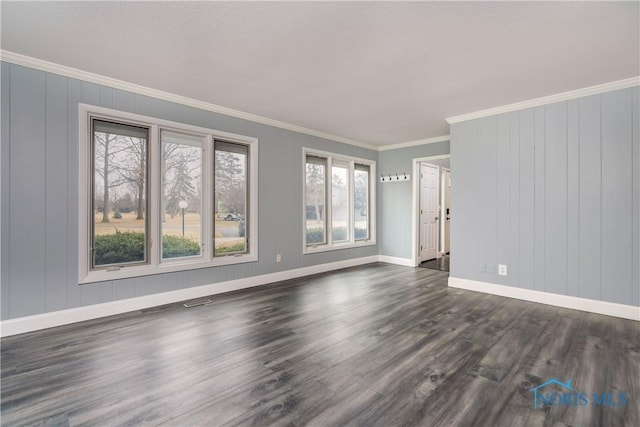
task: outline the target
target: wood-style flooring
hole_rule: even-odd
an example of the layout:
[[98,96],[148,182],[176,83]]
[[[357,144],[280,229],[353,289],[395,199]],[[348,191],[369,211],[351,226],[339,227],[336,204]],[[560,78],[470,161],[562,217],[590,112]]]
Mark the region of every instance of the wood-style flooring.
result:
[[449,272],[450,270],[450,256],[446,255],[439,258],[426,261],[419,264],[419,267],[432,269]]
[[[177,304],[6,338],[1,342],[1,423],[5,426],[105,426],[138,425],[195,426],[303,425],[324,426],[640,426],[640,328],[637,322],[450,288],[446,284],[446,272],[376,263],[211,297],[211,304],[190,308]],[[554,377],[579,391],[628,395],[628,405],[616,407],[599,405],[533,407],[532,388]]]

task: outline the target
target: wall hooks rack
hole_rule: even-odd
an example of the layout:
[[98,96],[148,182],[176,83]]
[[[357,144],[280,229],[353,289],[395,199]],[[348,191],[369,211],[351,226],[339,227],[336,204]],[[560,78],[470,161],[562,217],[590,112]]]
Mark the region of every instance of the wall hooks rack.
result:
[[404,172],[400,173],[380,174],[380,182],[386,183],[391,182],[395,182],[410,181],[410,175]]

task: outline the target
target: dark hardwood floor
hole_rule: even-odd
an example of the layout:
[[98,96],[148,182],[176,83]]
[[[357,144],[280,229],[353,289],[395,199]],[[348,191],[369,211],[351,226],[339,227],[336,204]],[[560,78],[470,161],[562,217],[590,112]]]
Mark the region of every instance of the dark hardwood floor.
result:
[[[212,297],[210,305],[187,308],[177,304],[2,339],[1,425],[41,425],[114,426],[118,425],[217,426],[272,425],[459,426],[640,426],[640,328],[637,322],[526,302],[446,287],[447,273],[423,268],[410,268],[377,263]],[[534,409],[532,388],[550,379],[569,380],[577,391],[626,393],[628,405],[615,407],[592,404],[582,406],[542,405]]]
[[449,272],[450,270],[450,255],[445,255],[440,258],[431,260],[425,261],[419,264],[419,267],[432,269]]

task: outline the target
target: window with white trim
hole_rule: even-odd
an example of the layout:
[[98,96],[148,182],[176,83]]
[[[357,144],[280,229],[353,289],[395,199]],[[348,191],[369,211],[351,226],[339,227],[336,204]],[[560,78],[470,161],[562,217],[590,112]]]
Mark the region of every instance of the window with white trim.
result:
[[148,185],[149,165],[147,156],[150,129],[146,127],[99,118],[91,118],[91,158],[92,172],[90,201],[92,214],[90,219],[91,227],[91,236],[90,263],[91,269],[112,269],[116,266],[145,264],[149,262],[148,205],[147,189]]
[[255,138],[80,104],[80,157],[79,282],[85,283],[246,262],[257,261],[257,166],[258,146]]
[[375,244],[375,183],[370,177],[375,175],[375,161],[308,149],[303,149],[304,163],[303,229],[304,241],[304,252],[308,253],[353,247],[361,245]]

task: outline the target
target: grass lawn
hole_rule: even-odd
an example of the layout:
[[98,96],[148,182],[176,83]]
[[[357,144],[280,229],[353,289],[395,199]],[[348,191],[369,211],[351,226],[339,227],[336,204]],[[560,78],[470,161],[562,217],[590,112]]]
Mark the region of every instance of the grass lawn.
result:
[[[115,234],[116,231],[125,232],[143,232],[145,225],[144,220],[137,220],[135,212],[129,213],[121,213],[122,217],[121,219],[112,218],[113,212],[109,217],[109,223],[102,223],[102,213],[95,213],[95,236]],[[197,213],[186,213],[184,222],[185,228],[185,233],[184,237],[200,243],[201,215]],[[162,226],[162,234],[179,237],[182,237],[182,216],[179,214],[172,219],[168,214]],[[244,244],[244,238],[240,237],[236,238],[231,238],[227,237],[222,241],[218,241],[215,246],[219,249],[224,248],[238,247],[239,244]],[[215,220],[215,229],[226,228],[237,228],[240,224],[236,221],[225,221]],[[218,239],[223,237],[219,231],[215,232]]]

